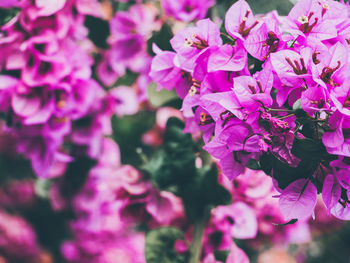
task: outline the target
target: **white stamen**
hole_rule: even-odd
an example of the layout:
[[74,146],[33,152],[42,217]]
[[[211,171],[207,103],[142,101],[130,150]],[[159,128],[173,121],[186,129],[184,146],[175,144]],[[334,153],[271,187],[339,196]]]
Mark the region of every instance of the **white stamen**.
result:
[[187,38],[185,40],[184,46],[187,47],[191,47],[193,45],[193,41],[191,39]]
[[189,94],[190,96],[194,96],[197,92],[197,90],[195,86],[191,86],[190,91],[189,89]]
[[301,24],[305,24],[309,22],[309,21],[307,16],[303,16],[303,15],[299,17],[298,20]]

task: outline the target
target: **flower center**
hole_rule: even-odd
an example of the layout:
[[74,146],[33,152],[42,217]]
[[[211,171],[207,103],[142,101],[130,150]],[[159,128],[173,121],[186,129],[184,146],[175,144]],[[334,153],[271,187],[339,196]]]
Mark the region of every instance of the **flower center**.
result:
[[192,96],[197,95],[195,94],[200,94],[200,92],[201,82],[194,79],[192,79],[192,85],[189,91],[189,95]]
[[[234,118],[235,118],[235,114],[234,116],[230,111],[227,110],[223,112],[220,114],[220,118],[223,122],[222,125],[223,128],[228,122],[228,121]],[[227,117],[224,117],[225,116]]]
[[200,115],[200,120],[199,125],[202,126],[207,125],[215,122],[214,121],[212,118],[210,118],[212,117],[204,112],[201,112]]
[[325,2],[322,6],[322,18],[326,12],[329,8],[329,5],[326,3]]
[[298,20],[301,24],[305,24],[309,22],[308,17],[303,15],[299,17]]
[[319,56],[320,52],[316,52],[316,50],[312,55],[312,59],[314,64],[316,65],[320,63],[321,62],[317,57],[318,54]]
[[199,49],[197,50],[201,50],[207,48],[209,46],[207,41],[203,39],[196,34],[194,34],[193,33],[192,38],[185,38],[185,44],[184,42],[185,47],[193,47]]
[[242,35],[244,37],[248,36],[250,32],[259,22],[257,21],[255,21],[253,25],[247,28],[246,27],[246,22],[248,21],[248,17],[251,12],[252,11],[248,9],[245,14],[239,27],[238,33]]
[[326,103],[324,99],[321,98],[320,100],[316,101],[312,101],[309,103],[316,105],[316,107],[320,109],[324,107]]
[[298,18],[298,22],[302,23],[301,24],[299,27],[300,31],[302,31],[304,33],[310,33],[315,26],[318,22],[318,18],[315,18],[315,19],[314,23],[310,24],[311,17],[315,14],[312,12],[311,11],[308,17],[307,15],[307,17],[303,15]]
[[264,43],[263,42],[263,47],[266,46],[270,47],[269,48],[267,53],[264,59],[266,59],[270,53],[272,53],[276,52],[279,46],[280,39],[277,36],[274,32],[270,31],[269,33],[268,31],[268,37]]
[[331,78],[334,72],[340,68],[341,64],[341,62],[340,61],[336,62],[338,63],[336,67],[335,68],[327,67],[323,68],[322,72],[320,76],[320,77],[325,83],[329,84],[334,87],[335,86],[339,86],[339,84],[334,82],[335,81]]
[[345,107],[350,108],[350,96],[348,97],[347,97],[343,105]]
[[285,59],[290,66],[292,67],[295,74],[299,75],[306,74],[307,72],[307,68],[306,70],[304,59],[302,58],[300,58],[300,65],[299,62],[296,60],[292,61],[290,58],[286,57]]

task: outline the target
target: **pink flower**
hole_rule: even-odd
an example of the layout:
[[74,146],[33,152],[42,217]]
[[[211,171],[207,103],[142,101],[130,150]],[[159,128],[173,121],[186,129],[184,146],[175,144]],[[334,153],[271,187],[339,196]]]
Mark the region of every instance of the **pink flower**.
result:
[[244,47],[246,48],[250,55],[260,60],[266,60],[272,52],[274,53],[286,47],[286,43],[283,41],[283,37],[278,26],[278,21],[277,21],[271,17],[267,17],[257,30],[252,31],[248,36],[244,43]]
[[317,196],[317,190],[313,183],[304,179],[300,179],[295,181],[282,191],[279,201],[281,211],[284,216],[285,220],[290,221],[288,220],[295,219],[306,219],[310,217],[313,213],[316,204]]
[[206,15],[209,8],[214,5],[214,1],[210,0],[211,1],[205,1],[205,2],[198,0],[182,0],[176,1],[166,0],[162,0],[161,3],[162,7],[167,15],[172,16],[179,20],[186,22],[189,22],[195,19],[203,19]]
[[208,19],[204,19],[206,20],[201,20],[196,23],[196,27],[190,27],[185,29],[177,34],[172,38],[170,42],[177,55],[176,59],[179,67],[187,71],[193,71],[194,67],[194,63],[197,58],[202,54],[207,51],[209,47],[218,46],[222,45],[222,41],[220,37],[220,31],[217,25]]
[[333,38],[337,36],[337,31],[333,22],[330,18],[331,18],[333,12],[338,12],[338,10],[334,10],[333,6],[332,1],[323,4],[313,0],[301,0],[293,7],[288,16],[288,20],[286,22],[288,25],[287,31],[291,33],[296,37],[299,36],[304,37],[316,38],[320,40],[325,40]]
[[232,237],[239,239],[250,239],[254,238],[257,234],[258,229],[256,217],[254,211],[249,206],[242,202],[236,202],[229,206],[219,206],[212,211],[212,216],[211,222],[221,231],[230,233]]
[[[168,51],[164,51],[158,50],[157,55],[152,62],[150,76],[153,80],[160,84],[157,89],[164,88],[168,90],[175,88],[180,98],[184,98],[187,94],[190,88],[192,80],[191,78],[188,78],[189,73],[182,71],[179,67],[175,66],[174,62],[175,56],[176,58],[176,53]],[[154,49],[158,49],[155,46]]]
[[231,36],[236,37],[243,40],[259,23],[255,18],[249,5],[245,0],[240,0],[231,6],[231,8],[227,11],[225,19],[225,27],[227,31]]
[[3,0],[5,1],[1,1],[0,6],[0,7],[4,8],[8,8],[15,7],[20,5],[20,1],[22,0]]

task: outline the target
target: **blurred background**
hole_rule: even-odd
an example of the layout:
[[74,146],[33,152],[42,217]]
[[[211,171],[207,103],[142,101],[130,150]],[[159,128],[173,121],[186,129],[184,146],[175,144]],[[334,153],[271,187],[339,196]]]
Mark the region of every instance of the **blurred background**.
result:
[[[203,142],[199,135],[182,134],[185,126],[180,109],[182,104],[175,91],[159,90],[149,76],[151,61],[155,54],[154,43],[162,50],[172,50],[169,42],[173,35],[192,21],[181,21],[181,17],[176,17],[176,6],[165,11],[164,4],[157,1],[76,0],[46,1],[52,4],[43,12],[44,1],[12,1],[0,0],[0,93],[1,126],[0,131],[0,263],[21,263],[86,262],[117,263],[160,262],[187,262],[194,229],[194,222],[203,216],[203,211],[209,210],[202,243],[201,262],[224,262],[234,243],[242,249],[252,262],[263,263],[350,263],[350,224],[328,216],[320,199],[316,209],[316,219],[285,226],[276,201],[271,178],[260,172],[247,169],[244,176],[230,182],[225,179],[205,151],[201,150]],[[54,113],[40,123],[27,119],[42,114],[47,96],[57,97],[58,91],[65,90],[59,101],[68,96],[75,85],[88,87],[76,96],[74,110],[60,114]],[[283,0],[248,0],[255,15],[277,10],[280,15],[287,15],[295,1]],[[207,15],[219,24],[228,9],[236,1],[218,0],[207,7]],[[48,75],[52,67],[60,68],[59,63],[71,68],[69,73],[53,73],[48,77],[50,83],[57,81],[59,88],[44,88],[37,74]],[[31,72],[31,53],[42,62],[55,58],[50,67],[36,74]],[[4,93],[11,87],[35,87],[35,93],[19,91],[19,111],[7,101],[14,101],[12,92]],[[70,123],[64,128],[50,125],[53,120],[57,123]],[[31,104],[36,95],[45,100]],[[53,95],[47,95],[46,90],[54,89]],[[43,44],[51,47],[43,51]],[[216,261],[208,261],[212,254]]]

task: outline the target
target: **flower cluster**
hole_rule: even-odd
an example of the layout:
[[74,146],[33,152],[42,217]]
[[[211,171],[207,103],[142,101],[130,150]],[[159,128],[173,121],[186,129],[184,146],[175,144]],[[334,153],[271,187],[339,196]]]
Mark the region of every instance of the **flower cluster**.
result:
[[[322,0],[300,0],[286,17],[273,12],[256,16],[245,0],[238,0],[227,12],[224,20],[217,16],[228,8],[227,1],[195,0],[0,0],[0,263],[52,263],[56,262],[79,263],[127,263],[176,262],[180,263],[259,262],[306,262],[307,248],[315,235],[334,231],[344,223],[337,219],[350,220],[350,80],[346,73],[350,65],[348,56],[350,8],[344,1]],[[297,245],[288,251],[291,244]]]
[[[84,24],[86,15],[102,17],[101,5],[96,1],[62,1],[57,2],[35,1],[22,1],[16,4],[21,10],[11,21],[2,27],[0,39],[0,51],[1,113],[6,122],[8,132],[16,137],[17,151],[31,160],[32,166],[36,174],[41,177],[54,177],[63,174],[67,163],[73,160],[74,156],[84,154],[96,159],[99,155],[103,136],[111,133],[110,120],[114,112],[119,114],[130,113],[130,109],[125,106],[125,96],[134,95],[128,89],[116,88],[107,93],[91,76],[94,61],[91,55],[95,48],[88,38],[88,32]],[[133,111],[136,103],[132,103]]]
[[[140,74],[137,81],[138,93],[138,98],[141,102],[147,99],[147,88],[150,81],[149,74],[152,58],[147,52],[147,41],[152,35],[152,31],[158,31],[161,26],[161,22],[157,17],[158,13],[156,8],[152,5],[148,4],[138,4],[133,6],[127,11],[118,11],[110,22],[110,30],[111,34],[108,40],[109,49],[103,52],[101,60],[97,68],[97,73],[99,78],[105,86],[113,86],[119,78],[124,75],[128,69],[135,73]],[[128,103],[129,107],[137,105],[137,101],[133,101],[129,98]]]
[[348,56],[350,37],[347,29],[350,20],[349,5],[330,0],[302,0],[297,3],[286,17],[279,16],[276,12],[255,16],[246,1],[238,0],[226,13],[223,33],[217,24],[208,19],[198,21],[195,25],[178,32],[170,41],[173,51],[163,51],[154,45],[154,51],[157,55],[152,62],[151,77],[162,87],[169,90],[175,88],[179,97],[183,99],[182,110],[186,119],[188,132],[203,131],[204,149],[217,159],[223,172],[230,180],[243,173],[245,167],[255,164],[274,177],[277,189],[281,193],[279,201],[280,208],[286,220],[308,218],[313,214],[318,192],[322,191],[322,195],[329,212],[338,218],[346,220],[350,219],[349,185],[350,175],[349,156],[350,158],[349,116],[350,80],[346,73],[350,65]]

